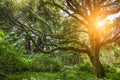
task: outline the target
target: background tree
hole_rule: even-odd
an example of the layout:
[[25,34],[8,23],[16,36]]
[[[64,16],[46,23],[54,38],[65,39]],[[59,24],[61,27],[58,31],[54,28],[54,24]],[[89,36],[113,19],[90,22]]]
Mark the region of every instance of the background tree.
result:
[[[35,52],[43,51],[46,47],[49,51],[50,47],[45,45],[50,40],[46,38],[50,38],[51,39],[48,34],[54,34],[58,33],[58,29],[59,30],[62,28],[60,18],[61,15],[58,8],[57,7],[46,4],[43,0],[38,0],[34,1],[30,0],[28,1],[26,0],[22,1],[19,3],[13,0],[14,1],[7,0],[9,1],[7,1],[0,2],[5,4],[1,4],[1,9],[2,11],[1,16],[5,18],[8,23],[5,24],[12,26],[12,32],[13,32],[23,35],[25,42],[24,46],[27,51],[31,51],[31,50]],[[6,26],[0,26],[3,28]],[[39,48],[44,49],[42,50],[39,49]],[[14,6],[18,5],[17,6],[17,7]],[[5,27],[8,28],[8,26]],[[17,33],[20,32],[22,33]],[[61,27],[59,27],[60,25]],[[55,41],[54,39],[53,41]],[[52,7],[54,8],[51,8]]]

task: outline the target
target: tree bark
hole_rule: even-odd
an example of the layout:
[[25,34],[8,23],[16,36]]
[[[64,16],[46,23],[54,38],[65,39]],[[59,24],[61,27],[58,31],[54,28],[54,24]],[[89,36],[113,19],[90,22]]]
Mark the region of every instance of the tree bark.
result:
[[38,50],[39,47],[43,47],[42,41],[40,37],[38,37],[37,40],[37,44],[38,48],[35,47],[34,51],[35,53],[39,52],[39,48]]
[[92,63],[95,73],[95,74],[97,77],[98,78],[104,78],[105,76],[105,71],[99,59],[99,51],[94,50],[90,52],[89,56],[90,60]]
[[25,42],[24,47],[25,45],[25,50],[30,51],[31,51],[31,45],[30,38],[27,34],[25,37]]

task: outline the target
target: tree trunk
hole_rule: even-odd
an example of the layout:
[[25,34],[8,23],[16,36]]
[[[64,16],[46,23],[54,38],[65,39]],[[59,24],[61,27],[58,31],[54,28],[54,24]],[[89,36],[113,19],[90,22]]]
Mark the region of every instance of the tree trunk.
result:
[[31,45],[30,38],[27,34],[25,37],[25,42],[24,47],[25,45],[25,50],[30,51],[31,51]]
[[37,48],[35,47],[34,51],[35,53],[40,52],[38,48],[41,48],[43,48],[43,46],[42,41],[40,37],[38,37],[37,40],[37,46],[39,47]]
[[99,78],[104,78],[105,76],[105,72],[103,67],[99,59],[99,51],[94,51],[96,50],[92,51],[89,55],[89,57],[92,63],[95,73],[98,79]]

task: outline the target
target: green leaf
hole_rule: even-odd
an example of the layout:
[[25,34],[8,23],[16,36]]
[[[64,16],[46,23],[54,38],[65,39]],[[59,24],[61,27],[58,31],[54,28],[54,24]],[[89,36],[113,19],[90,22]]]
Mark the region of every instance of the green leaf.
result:
[[1,19],[0,20],[0,25],[1,25],[5,24],[5,20]]
[[0,42],[2,42],[3,41],[5,36],[4,32],[0,29]]

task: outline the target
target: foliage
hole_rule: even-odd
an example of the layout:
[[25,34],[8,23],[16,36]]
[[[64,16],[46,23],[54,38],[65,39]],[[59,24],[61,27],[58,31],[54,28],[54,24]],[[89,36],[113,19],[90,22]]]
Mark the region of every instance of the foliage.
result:
[[63,80],[78,80],[78,72],[73,69],[74,70],[68,69],[64,69],[61,71],[60,78]]
[[7,79],[7,75],[3,72],[0,72],[0,79],[2,80],[6,80]]
[[104,65],[105,71],[108,73],[116,73],[116,69],[109,65],[105,64]]
[[[83,64],[79,65],[81,64],[73,66],[67,66],[63,68],[61,68],[61,70],[57,72],[53,73],[52,71],[52,73],[47,71],[48,72],[43,72],[29,71],[25,72],[27,71],[22,72],[18,72],[13,74],[7,75],[9,80],[20,80],[24,79],[29,80],[35,79],[33,80],[118,80],[119,78],[120,73],[116,72],[107,71],[106,77],[102,79],[96,79],[98,78],[94,75],[92,70],[90,70],[91,65],[87,63],[88,64],[84,63]],[[88,67],[89,65],[89,70],[87,69],[85,71],[85,68],[88,68],[87,65]],[[109,65],[104,65],[107,66]],[[113,69],[115,69],[114,67]]]
[[78,65],[77,66],[78,69],[81,73],[81,71],[86,72],[93,74],[93,72],[94,74],[93,69],[90,63],[82,63]]
[[4,41],[5,34],[4,33],[0,28],[0,42]]
[[34,55],[29,55],[28,57],[28,54],[26,55],[27,54],[23,55],[20,59],[22,63],[23,69],[25,71],[31,71],[32,70],[33,62],[34,58],[30,57]]
[[11,46],[7,43],[3,42],[5,43],[0,43],[1,44],[0,49],[0,73],[1,79],[6,78],[8,77],[6,75],[18,72],[29,71],[36,71],[51,72],[58,72],[61,68],[62,66],[60,60],[56,59],[57,58],[53,58],[49,55],[41,54],[27,55],[22,53],[26,53],[23,51],[18,51],[21,50],[16,48],[15,50],[15,47]]
[[32,67],[34,68],[32,69],[36,71],[40,71],[47,72],[45,71],[50,72],[56,72],[60,70],[62,66],[61,62],[59,62],[61,61],[56,58],[53,58],[49,55],[43,54],[39,54],[37,55],[36,55],[35,59],[34,59]]
[[120,73],[115,72],[113,73],[107,73],[106,76],[108,78],[111,80],[119,80],[120,79],[120,75],[119,77]]
[[54,73],[50,73],[46,72],[42,73],[44,72],[24,72],[22,73],[12,74],[8,75],[8,79],[11,80],[62,80],[60,79],[59,78],[58,74]]
[[120,72],[117,71],[117,68],[114,67],[109,65],[104,64],[104,67],[106,71],[106,77],[112,80],[118,80],[120,78],[119,74],[120,76]]
[[6,76],[8,74],[14,73],[15,72],[22,71],[23,64],[22,63],[20,59],[21,53],[23,51],[18,51],[21,49],[17,50],[19,49],[15,49],[15,47],[9,45],[9,44],[5,42],[3,43],[4,42],[0,43],[0,76],[3,76],[3,77],[0,78],[6,78],[4,76]]

